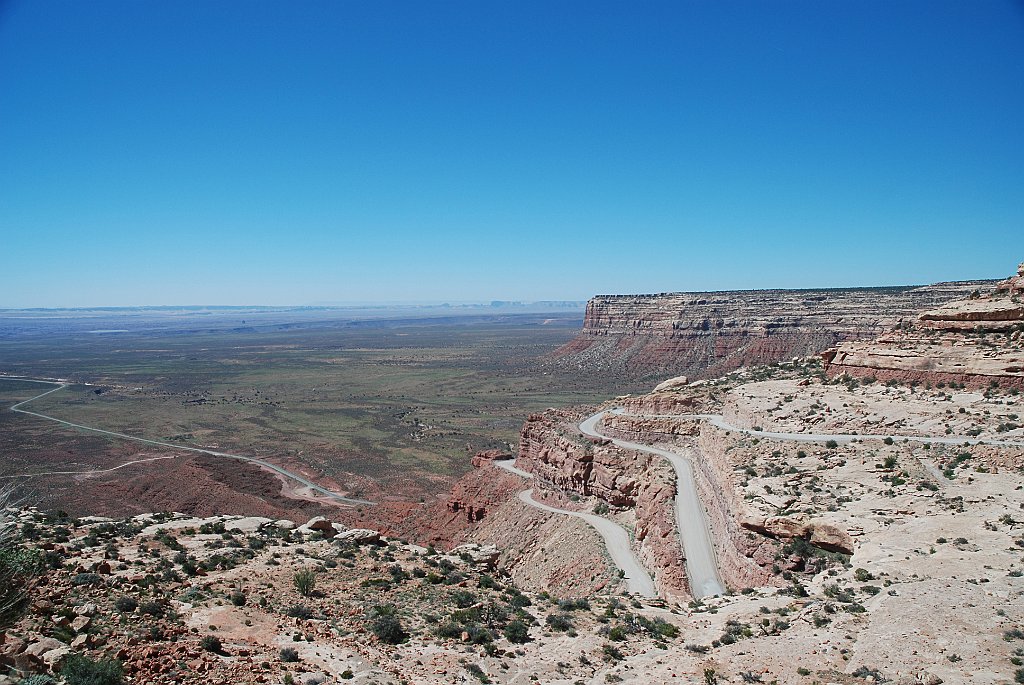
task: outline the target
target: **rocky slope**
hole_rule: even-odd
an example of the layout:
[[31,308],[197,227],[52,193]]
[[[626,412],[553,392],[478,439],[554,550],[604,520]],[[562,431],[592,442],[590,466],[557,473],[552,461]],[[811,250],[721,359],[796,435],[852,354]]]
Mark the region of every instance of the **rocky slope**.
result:
[[1021,263],[1016,276],[1001,282],[989,293],[974,292],[969,296],[923,312],[913,321],[870,342],[848,342],[825,352],[826,370],[830,377],[846,376],[912,383],[963,384],[972,387],[985,387],[992,384],[1024,390],[1024,267]]
[[627,379],[647,379],[682,374],[697,378],[711,378],[744,365],[767,363],[818,353],[843,341],[873,338],[925,309],[934,308],[978,289],[991,288],[993,281],[973,281],[922,286],[807,290],[769,290],[598,296],[589,300],[581,334],[554,354],[555,364],[569,368],[618,374]]
[[[46,564],[28,613],[0,636],[0,662],[26,673],[58,672],[83,663],[121,667],[130,683],[317,683],[347,680],[363,684],[437,683],[778,682],[915,685],[966,682],[995,685],[1013,681],[1024,653],[1024,544],[1019,493],[1024,486],[1024,447],[941,445],[874,439],[838,444],[815,438],[803,443],[753,436],[745,428],[801,433],[837,431],[946,436],[966,431],[1024,441],[1024,427],[1007,428],[1023,401],[1011,390],[930,389],[827,381],[814,359],[689,384],[677,378],[656,392],[614,400],[634,415],[611,416],[600,431],[689,453],[715,538],[721,572],[735,593],[690,603],[671,507],[675,489],[664,463],[584,436],[574,429],[583,412],[543,412],[526,423],[517,463],[537,474],[528,482],[493,465],[495,455],[481,455],[459,489],[438,502],[439,525],[456,525],[460,539],[498,544],[457,546],[447,554],[318,518],[301,525],[268,517],[145,515],[122,521],[62,518],[34,511],[16,512],[24,546],[38,550]],[[669,601],[624,599],[594,532],[575,518],[528,509],[511,493],[532,486],[563,507],[597,511],[634,531],[639,555],[654,571]],[[675,413],[722,413],[738,428],[726,430]],[[311,570],[316,586],[301,593],[295,575]]]

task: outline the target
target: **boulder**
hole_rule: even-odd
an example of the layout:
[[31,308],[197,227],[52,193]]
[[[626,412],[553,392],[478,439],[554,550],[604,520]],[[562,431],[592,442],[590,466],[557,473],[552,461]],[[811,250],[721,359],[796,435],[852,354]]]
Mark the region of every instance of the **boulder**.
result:
[[12,656],[23,652],[26,648],[28,643],[22,638],[10,634],[6,634],[0,646],[0,654]]
[[458,546],[451,550],[451,554],[462,557],[469,557],[471,563],[475,566],[492,569],[496,566],[500,553],[497,547],[493,545],[481,545],[472,543]]
[[324,537],[329,539],[334,538],[337,532],[335,525],[325,517],[318,516],[311,519],[306,523],[296,529],[296,532],[306,535],[315,532],[321,533]]
[[351,529],[340,533],[334,538],[336,542],[349,545],[357,545],[374,544],[380,541],[381,534],[379,532],[367,529]]
[[250,516],[224,522],[228,530],[238,529],[244,534],[253,534],[269,524],[273,523],[272,519],[255,516]]
[[75,607],[74,612],[77,616],[93,616],[97,610],[97,606],[93,603],[89,602]]
[[509,460],[514,458],[512,454],[504,451],[503,450],[488,450],[479,452],[471,459],[471,465],[478,468],[496,461],[503,460]]
[[86,616],[78,616],[70,623],[70,627],[77,633],[81,632],[87,628],[91,622],[90,618]]
[[296,528],[295,522],[287,519],[281,519],[274,522],[273,525],[279,530],[284,530],[288,531],[293,530]]
[[62,646],[44,653],[41,658],[43,662],[50,671],[55,673],[59,671],[69,656],[74,653],[72,649],[66,645]]
[[821,521],[815,521],[808,524],[810,534],[809,543],[827,551],[850,555],[854,553],[853,541],[850,535],[832,523]]
[[53,638],[43,637],[28,646],[23,652],[31,656],[40,657],[47,652],[66,646],[61,642]]
[[664,381],[656,386],[653,391],[655,393],[673,390],[689,385],[689,380],[687,376],[678,376]]

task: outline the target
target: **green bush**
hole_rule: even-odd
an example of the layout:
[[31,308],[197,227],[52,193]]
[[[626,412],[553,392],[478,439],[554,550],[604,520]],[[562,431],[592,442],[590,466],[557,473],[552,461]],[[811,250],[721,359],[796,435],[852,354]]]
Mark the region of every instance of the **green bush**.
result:
[[387,614],[387,615],[378,616],[371,624],[371,630],[378,639],[388,644],[398,644],[405,641],[408,636],[403,627],[400,620],[394,615]]
[[6,492],[0,492],[0,630],[16,621],[27,606],[29,599],[29,593],[34,583],[36,576],[41,569],[41,559],[37,553],[25,549],[20,545],[14,521],[4,510],[9,502]]
[[297,591],[303,596],[309,596],[315,591],[316,581],[316,574],[315,570],[308,568],[296,572],[293,577],[294,583]]
[[546,619],[546,623],[553,631],[560,632],[566,632],[573,629],[573,624],[570,616],[566,614],[549,614]]
[[201,647],[206,651],[218,654],[222,652],[222,645],[221,641],[217,636],[211,635],[206,635],[201,640]]
[[311,618],[313,615],[313,611],[307,606],[300,604],[296,604],[289,607],[286,611],[287,616],[294,618],[307,619]]
[[509,642],[519,644],[529,642],[528,625],[523,621],[516,619],[509,622],[505,627],[503,633],[505,637]]
[[461,608],[468,608],[477,602],[476,596],[471,592],[464,590],[457,590],[452,592],[452,600],[456,607]]
[[114,659],[108,659],[94,660],[79,654],[71,654],[59,673],[68,685],[120,685],[123,681],[123,669],[121,663]]
[[54,680],[51,676],[42,674],[38,674],[29,676],[18,681],[18,685],[55,685],[57,681]]
[[123,613],[132,613],[138,608],[138,603],[135,598],[128,596],[123,596],[116,599],[114,605],[117,610]]

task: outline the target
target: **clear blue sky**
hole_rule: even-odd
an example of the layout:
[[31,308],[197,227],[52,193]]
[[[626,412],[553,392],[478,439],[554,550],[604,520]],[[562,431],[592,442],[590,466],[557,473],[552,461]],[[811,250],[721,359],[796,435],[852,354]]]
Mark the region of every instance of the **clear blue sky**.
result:
[[492,299],[585,299],[593,294],[760,287],[850,286],[1006,276],[1024,256],[1024,3],[1005,0],[699,2],[495,1],[381,2],[140,1],[0,2],[0,305],[295,304],[328,301],[484,301]]

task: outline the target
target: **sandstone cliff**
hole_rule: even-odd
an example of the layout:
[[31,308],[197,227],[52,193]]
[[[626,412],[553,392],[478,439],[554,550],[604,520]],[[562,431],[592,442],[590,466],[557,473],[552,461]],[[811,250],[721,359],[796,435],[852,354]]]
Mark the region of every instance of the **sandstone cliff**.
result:
[[517,466],[533,474],[539,486],[599,499],[614,508],[632,512],[634,525],[635,549],[640,559],[650,571],[661,594],[666,597],[688,596],[689,590],[684,555],[676,530],[674,514],[675,478],[670,465],[650,454],[621,449],[606,440],[594,440],[579,433],[577,423],[584,415],[565,411],[550,410],[541,414],[532,415],[523,427]]
[[917,319],[870,342],[847,342],[824,353],[827,374],[831,377],[844,375],[888,381],[893,380],[912,383],[955,383],[973,387],[984,387],[994,383],[1003,387],[1024,389],[1024,302],[1020,299],[1024,289],[1024,264],[1020,264],[1016,276],[998,283],[992,293],[972,292],[968,297],[949,302],[920,314]]
[[680,374],[709,379],[741,366],[767,363],[814,354],[844,341],[870,339],[925,310],[962,297],[976,289],[991,289],[993,281],[971,281],[923,286],[805,290],[775,290],[597,296],[588,302],[583,329],[577,338],[554,353],[554,363],[568,368],[615,373],[634,380]]

